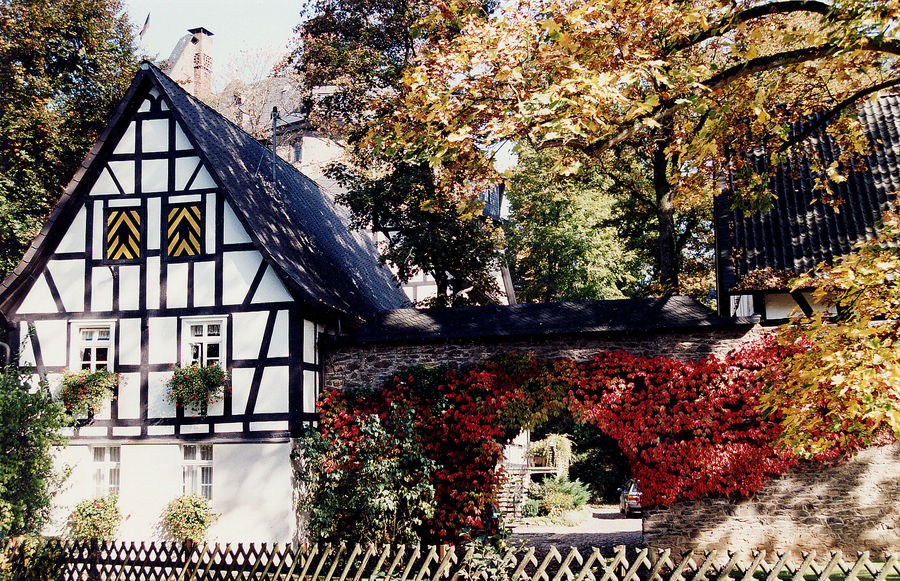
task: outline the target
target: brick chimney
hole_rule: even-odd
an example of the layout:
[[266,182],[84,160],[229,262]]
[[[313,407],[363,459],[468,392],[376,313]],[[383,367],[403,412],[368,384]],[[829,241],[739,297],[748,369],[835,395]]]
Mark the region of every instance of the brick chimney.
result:
[[193,75],[194,95],[201,98],[207,96],[211,93],[212,58],[211,53],[213,33],[202,27],[188,30],[192,37],[190,42],[195,48],[193,55]]
[[164,69],[170,77],[181,85],[190,93],[201,99],[211,96],[212,54],[212,39],[213,33],[203,27],[188,29],[188,34],[181,38],[176,45]]

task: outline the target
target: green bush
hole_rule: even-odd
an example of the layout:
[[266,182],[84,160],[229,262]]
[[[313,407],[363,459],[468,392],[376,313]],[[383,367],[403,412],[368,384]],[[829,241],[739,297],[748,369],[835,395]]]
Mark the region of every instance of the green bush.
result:
[[50,396],[44,383],[35,390],[27,383],[28,377],[12,367],[0,368],[0,460],[0,537],[37,533],[48,520],[51,499],[63,477],[54,472],[51,451],[52,447],[66,443],[59,430],[68,422],[63,407]]
[[529,518],[538,516],[540,509],[540,503],[536,500],[530,499],[523,505],[522,516],[525,518]]
[[591,496],[590,488],[579,480],[570,480],[565,476],[558,476],[555,478],[546,480],[541,486],[545,496],[551,493],[558,493],[568,495],[572,498],[572,508],[578,509],[587,503]]
[[29,536],[0,540],[0,578],[4,581],[47,581],[64,578],[67,564],[67,555],[63,543],[55,539],[47,539],[39,537]]
[[163,523],[166,529],[173,538],[181,540],[186,539],[194,541],[204,541],[209,528],[219,517],[212,512],[210,501],[199,495],[193,494],[179,497],[170,502],[164,512]]
[[299,448],[295,456],[298,481],[307,484],[299,507],[306,512],[313,541],[341,541],[386,544],[412,543],[419,542],[422,523],[435,513],[435,489],[430,479],[439,466],[427,457],[411,411],[392,406],[384,420],[377,415],[358,415],[340,429],[346,430],[346,438],[337,438],[332,434],[312,432],[299,441]]
[[540,501],[541,508],[548,514],[552,516],[558,516],[574,508],[574,500],[572,495],[562,492],[554,490],[544,492]]
[[566,476],[558,476],[553,478],[546,479],[541,483],[533,483],[529,492],[530,498],[539,504],[540,510],[539,514],[557,516],[569,510],[578,509],[585,505],[590,498],[591,493],[588,487],[578,480],[570,481]]
[[71,514],[68,522],[70,534],[77,539],[85,539],[112,540],[115,536],[122,519],[121,513],[118,507],[117,495],[108,495],[108,496],[85,500],[79,503]]

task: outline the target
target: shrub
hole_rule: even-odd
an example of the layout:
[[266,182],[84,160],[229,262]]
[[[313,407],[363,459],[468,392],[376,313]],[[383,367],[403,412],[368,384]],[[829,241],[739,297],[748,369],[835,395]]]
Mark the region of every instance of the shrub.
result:
[[0,579],[7,581],[46,581],[65,578],[65,574],[68,560],[63,544],[55,539],[30,536],[24,536],[11,539],[5,539],[0,545]]
[[411,411],[393,405],[383,419],[375,414],[347,415],[330,430],[326,427],[322,433],[313,432],[301,439],[296,459],[298,464],[298,480],[307,486],[306,494],[301,499],[301,508],[309,514],[312,540],[364,542],[382,544],[414,543],[419,541],[424,522],[434,514],[435,487],[430,483],[438,465],[426,457]]
[[564,476],[557,476],[557,477],[545,480],[541,485],[541,489],[544,497],[549,494],[563,494],[569,496],[572,500],[572,508],[576,509],[581,507],[588,502],[591,496],[591,492],[587,485],[576,479],[573,481]]
[[48,519],[50,502],[61,477],[54,473],[51,448],[66,442],[59,432],[67,421],[63,406],[51,398],[44,384],[32,391],[27,382],[27,377],[12,367],[0,368],[0,465],[0,538],[38,532]]
[[166,529],[173,538],[197,541],[204,540],[210,526],[217,520],[218,516],[212,512],[210,501],[199,495],[193,494],[179,497],[170,502],[165,509],[163,516],[163,523]]
[[538,516],[540,509],[540,505],[538,501],[534,499],[530,499],[524,504],[522,512],[522,516],[526,518],[534,517]]
[[71,514],[68,522],[71,535],[78,539],[85,539],[112,540],[115,536],[122,517],[118,504],[116,495],[108,495],[108,496],[85,500],[79,503]]
[[106,369],[99,369],[93,372],[86,370],[65,373],[62,380],[62,386],[59,396],[68,413],[74,417],[85,416],[96,413],[105,402],[113,397],[120,380],[119,374]]
[[548,514],[552,516],[560,515],[565,512],[574,508],[574,500],[572,496],[563,492],[553,490],[544,492],[541,498],[540,503],[542,509]]
[[223,398],[230,375],[220,366],[216,364],[205,367],[193,364],[186,367],[173,366],[173,377],[166,383],[169,389],[166,395],[168,400],[176,405],[192,409],[205,418],[208,406]]

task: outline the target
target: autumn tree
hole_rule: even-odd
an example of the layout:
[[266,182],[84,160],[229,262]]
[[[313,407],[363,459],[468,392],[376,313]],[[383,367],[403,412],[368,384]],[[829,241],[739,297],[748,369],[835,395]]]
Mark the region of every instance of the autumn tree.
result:
[[827,308],[793,322],[780,339],[787,343],[798,343],[806,349],[786,360],[783,367],[776,369],[761,402],[766,409],[783,415],[783,442],[803,456],[812,456],[859,449],[886,435],[900,436],[900,276],[900,214],[887,213],[878,237],[859,244],[856,251],[795,281],[795,288],[814,288],[814,298]]
[[8,0],[0,3],[0,275],[5,275],[16,265],[70,178],[103,127],[129,82],[136,67],[131,28],[115,0],[75,0],[63,3],[46,0]]
[[[500,253],[501,236],[495,223],[483,218],[479,193],[498,184],[499,179],[449,182],[437,176],[445,170],[423,159],[410,159],[403,151],[374,148],[362,138],[375,132],[402,102],[407,89],[402,77],[423,42],[437,40],[416,23],[432,13],[433,4],[416,0],[310,0],[304,8],[308,18],[297,30],[298,49],[292,55],[307,95],[306,109],[311,125],[346,143],[346,155],[326,174],[341,183],[346,192],[338,198],[351,209],[356,226],[383,233],[385,241],[382,259],[393,266],[404,283],[424,270],[436,280],[439,295],[428,303],[433,306],[489,302],[495,300],[498,290],[489,270],[495,269]],[[490,0],[471,8],[485,15],[493,8]],[[453,34],[453,30],[441,29],[433,32],[442,35]]]
[[640,284],[644,275],[636,253],[625,249],[617,228],[611,222],[615,212],[614,199],[605,192],[612,185],[600,170],[569,176],[560,175],[553,170],[570,153],[563,150],[547,150],[538,152],[526,147],[519,152],[517,165],[509,172],[506,191],[510,202],[510,219],[504,226],[509,264],[518,302],[607,299],[620,298],[626,293],[631,294]]
[[[537,149],[563,146],[579,150],[594,164],[629,147],[646,160],[658,233],[659,283],[666,293],[680,289],[676,212],[706,206],[722,178],[730,173],[737,181],[737,203],[752,208],[767,207],[766,180],[730,153],[764,146],[775,161],[809,153],[800,139],[792,138],[787,128],[810,112],[825,111],[821,123],[833,122],[861,99],[899,83],[897,59],[900,49],[895,23],[900,6],[888,1],[747,0],[736,2],[720,0],[620,2],[561,0],[521,0],[505,3],[488,17],[469,8],[463,0],[439,4],[418,24],[427,31],[413,65],[405,71],[403,101],[389,121],[368,133],[365,141],[372,150],[404,154],[409,160],[432,164],[443,183],[491,178],[490,154],[500,142],[526,142]],[[848,151],[858,151],[860,138],[849,117],[835,136]],[[817,181],[826,197],[830,180],[840,179],[838,167],[821,167]],[[574,158],[569,171],[576,171],[585,161]]]

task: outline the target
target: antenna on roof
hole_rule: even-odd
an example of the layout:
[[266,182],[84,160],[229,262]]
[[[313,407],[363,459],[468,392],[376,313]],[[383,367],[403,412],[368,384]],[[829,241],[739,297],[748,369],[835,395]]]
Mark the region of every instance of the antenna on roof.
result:
[[272,123],[272,179],[274,184],[276,177],[276,162],[277,164],[276,155],[277,155],[276,150],[277,141],[276,136],[276,126],[279,116],[277,106],[273,106],[271,115]]

